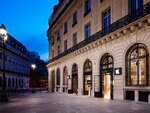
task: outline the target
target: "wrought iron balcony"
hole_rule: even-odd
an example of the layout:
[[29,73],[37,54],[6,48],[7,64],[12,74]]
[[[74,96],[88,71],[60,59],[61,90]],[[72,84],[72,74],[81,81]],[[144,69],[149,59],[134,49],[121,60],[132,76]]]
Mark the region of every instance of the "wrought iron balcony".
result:
[[72,47],[65,51],[59,55],[49,60],[48,63],[50,63],[54,61],[59,59],[60,58],[65,56],[83,47],[107,35],[121,28],[122,28],[127,25],[138,20],[143,17],[149,14],[150,14],[150,2],[146,4],[142,7],[138,9],[134,12],[125,16],[122,18],[113,23],[108,27],[103,29],[96,33],[92,35],[88,38],[84,40]]

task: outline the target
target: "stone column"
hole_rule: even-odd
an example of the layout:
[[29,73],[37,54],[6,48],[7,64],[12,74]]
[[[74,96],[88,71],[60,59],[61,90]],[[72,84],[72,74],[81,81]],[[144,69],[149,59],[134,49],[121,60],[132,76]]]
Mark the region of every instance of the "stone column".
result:
[[50,92],[52,88],[51,83],[51,72],[50,74],[51,70],[49,68],[48,71],[48,85]]
[[[68,80],[68,88],[66,89],[71,90],[71,83],[72,77],[71,72],[71,68],[70,67],[72,66],[68,66],[68,74],[70,77],[69,79],[67,76]],[[67,92],[68,92],[68,91],[67,90]]]
[[138,102],[138,96],[139,98],[138,90],[133,91],[135,92],[135,101]]
[[95,87],[95,82],[94,78],[96,78],[93,76],[98,75],[99,75],[99,67],[98,69],[99,66],[98,65],[99,63],[95,61],[93,61],[92,66],[93,64],[92,71],[92,84],[91,97],[94,97],[95,95],[95,89],[94,85]]
[[78,95],[83,95],[83,66],[82,65],[78,65]]
[[63,68],[60,68],[60,87],[59,92],[61,92],[62,94],[63,90]]

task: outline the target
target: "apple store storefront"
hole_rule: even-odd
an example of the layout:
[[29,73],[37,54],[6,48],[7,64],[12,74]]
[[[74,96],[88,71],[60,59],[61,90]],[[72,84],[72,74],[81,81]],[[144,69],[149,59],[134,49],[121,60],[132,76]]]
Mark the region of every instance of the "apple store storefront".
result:
[[[110,53],[105,52],[107,53],[102,54],[96,67],[93,66],[94,64],[92,59],[85,59],[83,63],[74,62],[71,66],[71,68],[67,68],[70,67],[66,65],[62,68],[57,68],[56,71],[54,70],[51,71],[52,88],[52,92],[59,92],[74,93],[78,95],[88,95],[94,97],[98,97],[106,99],[110,99],[129,100],[138,101],[149,102],[150,100],[150,87],[149,64],[149,52],[148,48],[145,44],[141,43],[134,43],[126,52],[124,56],[126,57],[121,56],[123,57],[120,58],[124,59],[124,63],[122,67],[116,66],[115,62],[117,62],[118,61],[113,58],[117,59]],[[95,75],[95,70],[97,70],[99,74]],[[63,73],[63,77],[61,77],[60,73]],[[80,66],[80,69],[83,65],[83,70],[79,69]],[[61,81],[63,82],[61,87]],[[56,82],[56,84],[54,83],[52,82]],[[70,70],[67,69],[72,69]]]

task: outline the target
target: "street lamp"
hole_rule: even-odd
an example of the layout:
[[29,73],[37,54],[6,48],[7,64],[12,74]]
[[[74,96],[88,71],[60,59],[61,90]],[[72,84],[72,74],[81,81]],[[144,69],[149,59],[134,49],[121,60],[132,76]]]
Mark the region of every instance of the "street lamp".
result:
[[0,96],[0,101],[3,102],[8,102],[9,100],[6,94],[6,83],[5,70],[5,44],[7,40],[8,36],[7,38],[7,31],[5,26],[4,25],[3,23],[0,28],[0,34],[2,38],[2,45],[3,57],[2,61],[3,59],[3,75],[2,88],[2,94]]
[[35,64],[31,64],[31,68],[33,69],[33,82],[32,86],[33,90],[32,88],[32,93],[35,93],[35,74],[34,69],[35,71],[36,65]]

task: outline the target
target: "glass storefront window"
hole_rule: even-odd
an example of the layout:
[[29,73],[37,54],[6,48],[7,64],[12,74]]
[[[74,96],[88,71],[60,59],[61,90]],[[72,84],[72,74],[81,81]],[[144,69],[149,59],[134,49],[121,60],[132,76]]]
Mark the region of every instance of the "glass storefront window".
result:
[[148,85],[148,77],[149,79],[148,72],[148,51],[146,46],[142,44],[139,43],[134,45],[128,50],[127,54],[126,59],[127,57],[126,62],[126,84],[127,86],[142,85]]

